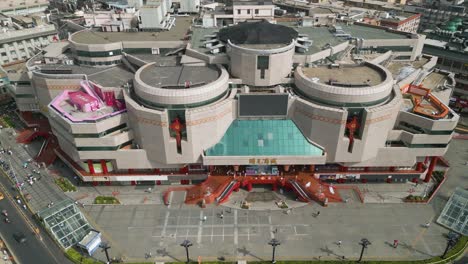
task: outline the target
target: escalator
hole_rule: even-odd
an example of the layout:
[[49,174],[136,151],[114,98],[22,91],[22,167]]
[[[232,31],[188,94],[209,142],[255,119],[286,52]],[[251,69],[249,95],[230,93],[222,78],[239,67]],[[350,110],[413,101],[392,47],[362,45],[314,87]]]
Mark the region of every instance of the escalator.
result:
[[295,193],[299,196],[300,200],[304,201],[305,202],[312,202],[313,200],[304,190],[297,182],[293,180],[289,180],[289,183],[292,187]]
[[216,199],[216,203],[220,204],[221,203],[225,201],[230,195],[235,188],[239,186],[240,183],[238,181],[234,180],[232,181],[231,181],[223,191],[220,196],[219,195]]

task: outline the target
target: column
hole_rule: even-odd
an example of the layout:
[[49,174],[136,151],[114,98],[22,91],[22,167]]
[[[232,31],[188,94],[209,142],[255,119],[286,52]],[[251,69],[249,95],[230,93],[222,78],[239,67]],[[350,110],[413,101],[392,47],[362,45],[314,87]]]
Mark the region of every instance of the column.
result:
[[95,172],[92,160],[87,160],[88,167],[90,174],[95,174]]
[[102,171],[105,175],[106,173],[107,175],[108,171],[107,165],[105,160],[101,160],[100,163],[101,163]]
[[423,170],[423,162],[417,162],[417,165],[416,170],[420,172]]
[[427,173],[425,177],[424,182],[429,182],[431,178],[433,172],[436,164],[437,164],[438,158],[439,157],[432,157],[431,160],[431,162],[428,169]]

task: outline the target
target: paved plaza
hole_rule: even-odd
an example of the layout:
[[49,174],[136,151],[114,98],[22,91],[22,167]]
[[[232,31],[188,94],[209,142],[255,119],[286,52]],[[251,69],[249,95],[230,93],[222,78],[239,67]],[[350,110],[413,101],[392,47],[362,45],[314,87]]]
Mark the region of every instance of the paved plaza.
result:
[[[120,251],[125,258],[133,261],[140,260],[150,251],[157,261],[169,261],[180,260],[184,255],[184,249],[178,245],[186,238],[195,244],[191,249],[193,256],[201,256],[205,259],[213,260],[222,256],[228,259],[266,260],[270,257],[271,247],[266,243],[273,238],[279,239],[282,243],[278,250],[279,259],[310,259],[322,256],[322,259],[347,258],[358,258],[360,250],[359,240],[364,237],[373,242],[365,256],[370,259],[422,259],[442,254],[445,244],[445,238],[441,235],[447,230],[434,224],[429,228],[424,228],[422,224],[433,219],[435,212],[431,206],[398,204],[336,204],[326,208],[316,205],[310,205],[292,210],[291,214],[286,214],[282,211],[254,211],[213,206],[205,209],[182,207],[166,208],[158,205],[106,206],[86,206],[85,211],[111,241],[114,254]],[[395,239],[400,240],[400,245],[396,250],[391,245]],[[344,241],[341,246],[335,245],[338,240]],[[223,219],[218,215],[223,211]],[[320,216],[315,215],[320,210]]]
[[[221,257],[231,260],[268,260],[271,256],[271,247],[266,243],[274,237],[283,243],[277,248],[278,259],[339,259],[343,256],[347,259],[358,259],[361,247],[358,243],[364,236],[373,243],[365,253],[365,259],[384,259],[388,260],[407,259],[423,259],[439,255],[443,252],[446,244],[445,234],[449,231],[434,222],[453,190],[453,186],[467,186],[467,179],[463,175],[468,154],[468,141],[455,140],[446,156],[450,161],[449,177],[440,192],[431,204],[414,204],[396,203],[377,201],[364,204],[356,202],[331,204],[326,209],[314,203],[293,209],[289,215],[282,210],[244,210],[232,205],[236,200],[235,196],[224,206],[208,206],[205,210],[192,205],[182,205],[183,194],[175,192],[169,208],[157,202],[145,204],[130,201],[141,192],[139,200],[143,197],[159,196],[163,187],[146,194],[144,188],[132,186],[122,187],[124,200],[128,200],[131,205],[87,205],[84,210],[96,227],[103,232],[103,236],[112,244],[112,255],[133,261],[149,261],[144,256],[149,253],[154,261],[183,261],[185,257],[184,248],[179,245],[183,240],[188,239],[194,244],[190,249],[192,260],[200,256],[205,260],[214,260]],[[116,191],[116,187],[88,187],[101,192]],[[390,185],[384,184],[372,185],[366,184],[372,189],[377,189]],[[396,249],[391,246],[394,240],[399,240],[399,245]],[[421,226],[428,221],[433,222],[428,229]],[[157,199],[148,197],[145,202]],[[338,240],[342,240],[342,246],[337,245]],[[223,211],[223,219],[218,215]],[[392,189],[388,189],[387,193],[392,193]],[[89,196],[93,195],[91,190]]]

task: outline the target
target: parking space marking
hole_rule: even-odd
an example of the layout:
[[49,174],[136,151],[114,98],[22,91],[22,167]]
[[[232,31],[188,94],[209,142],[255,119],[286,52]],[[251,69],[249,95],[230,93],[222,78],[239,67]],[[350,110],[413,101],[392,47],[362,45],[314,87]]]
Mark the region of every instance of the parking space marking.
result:
[[234,245],[237,246],[238,244],[238,212],[236,208],[234,211]]
[[[167,226],[169,218],[170,212],[171,211],[166,211],[165,217],[164,224],[161,234],[161,238],[164,238],[165,236]],[[163,245],[163,241],[161,240],[159,244],[161,246]]]
[[203,228],[202,226],[203,222],[202,218],[203,220],[203,211],[200,211],[200,217],[198,229],[197,238],[197,243],[200,244],[201,244],[202,240],[202,232]]
[[268,218],[269,226],[270,234],[270,238],[273,239],[274,237],[274,232],[273,228],[271,215],[269,215]]
[[214,225],[215,216],[215,212],[216,211],[212,210],[212,214],[211,229],[211,242],[213,242]]

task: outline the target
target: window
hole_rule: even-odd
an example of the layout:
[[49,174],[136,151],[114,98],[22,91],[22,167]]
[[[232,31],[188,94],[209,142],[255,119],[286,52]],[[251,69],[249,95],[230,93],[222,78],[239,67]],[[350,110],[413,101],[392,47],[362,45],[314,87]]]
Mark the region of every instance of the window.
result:
[[237,11],[238,16],[239,15],[241,14],[241,10],[239,8]]
[[255,9],[255,14],[259,14],[259,9]]
[[247,14],[251,14],[251,10],[249,8],[247,11]]
[[269,69],[269,56],[257,56],[257,69],[260,70],[260,77],[261,79],[265,79],[265,70]]
[[268,69],[269,67],[269,56],[257,56],[257,69]]

